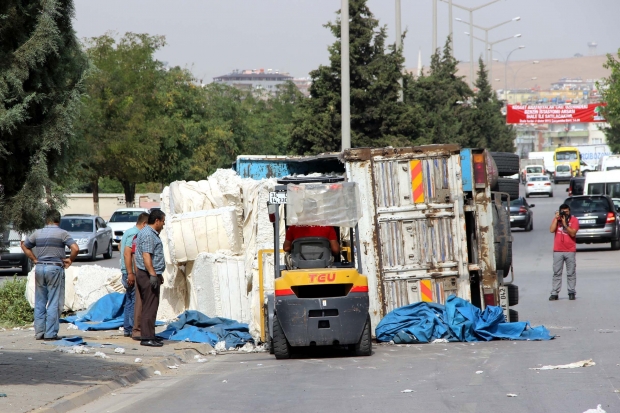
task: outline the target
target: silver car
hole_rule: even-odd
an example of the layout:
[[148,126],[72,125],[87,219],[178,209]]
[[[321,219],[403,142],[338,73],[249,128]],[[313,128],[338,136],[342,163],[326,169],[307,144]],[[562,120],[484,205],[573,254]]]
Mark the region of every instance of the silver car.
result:
[[[79,249],[78,257],[85,257],[91,260],[95,260],[98,255],[103,254],[104,259],[109,259],[113,257],[112,238],[112,230],[102,218],[94,215],[78,214],[69,214],[61,217],[60,227],[68,232],[78,245]],[[68,255],[69,249],[65,248]]]

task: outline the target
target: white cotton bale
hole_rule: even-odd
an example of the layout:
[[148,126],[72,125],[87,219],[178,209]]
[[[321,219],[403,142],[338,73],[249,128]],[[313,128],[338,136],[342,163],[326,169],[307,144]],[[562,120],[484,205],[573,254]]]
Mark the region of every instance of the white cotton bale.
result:
[[211,317],[224,317],[250,324],[252,320],[251,303],[251,291],[248,291],[244,268],[244,258],[239,256],[232,256],[221,254],[201,253],[188,269],[192,271],[188,273],[188,287],[190,298],[189,309],[199,311]]
[[177,264],[195,260],[198,254],[205,252],[221,252],[229,254],[240,254],[243,248],[241,229],[238,224],[235,207],[226,207],[205,211],[200,211],[172,216],[169,226],[169,230],[172,234],[174,250],[171,254],[171,260]]
[[172,320],[182,313],[187,309],[187,284],[185,276],[182,270],[176,266],[172,265],[167,265],[163,275],[164,279],[164,283],[160,288],[160,301],[157,316],[157,320]]

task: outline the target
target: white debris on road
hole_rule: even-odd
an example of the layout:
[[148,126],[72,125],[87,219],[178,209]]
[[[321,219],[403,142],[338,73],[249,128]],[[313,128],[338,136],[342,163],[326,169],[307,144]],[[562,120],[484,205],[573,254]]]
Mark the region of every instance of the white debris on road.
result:
[[195,355],[194,358],[195,361],[199,363],[203,363],[208,361],[208,359],[203,357],[199,355]]
[[87,347],[82,345],[77,345],[79,346],[65,347],[60,346],[56,347],[54,351],[59,352],[70,354],[84,354],[89,353],[90,349],[90,348]]
[[177,364],[171,366],[167,366],[167,368],[172,369],[178,369],[179,365]]
[[478,374],[478,375],[483,373],[483,371],[477,371],[474,373]]
[[218,352],[226,351],[226,345],[225,341],[221,341],[217,343],[216,344],[214,349],[217,353]]
[[134,362],[137,363],[141,363],[142,361],[142,359],[140,358],[135,358]]
[[96,352],[94,355],[94,357],[99,358],[106,359],[111,358],[102,352]]
[[161,376],[161,372],[157,370],[155,372],[154,370],[154,375],[156,375]]
[[410,393],[415,392],[414,390],[410,389],[404,389],[406,390],[402,390],[401,393]]
[[76,330],[79,328],[74,324],[68,324],[67,326],[67,330]]
[[114,350],[114,353],[123,354],[125,353],[125,349],[120,347],[119,347]]
[[226,383],[227,383],[227,380],[224,380],[221,382]]
[[436,343],[446,343],[450,342],[446,339],[436,339],[431,342],[431,343],[435,344]]
[[602,409],[601,404],[599,404],[596,409],[589,409],[583,413],[606,413],[606,411]]
[[506,397],[517,397],[517,394],[510,393],[506,395],[508,396]]
[[587,359],[589,360],[584,360],[568,364],[562,365],[546,365],[541,367],[533,368],[529,368],[532,370],[542,370],[565,369],[569,369],[594,366],[596,363],[591,359]]

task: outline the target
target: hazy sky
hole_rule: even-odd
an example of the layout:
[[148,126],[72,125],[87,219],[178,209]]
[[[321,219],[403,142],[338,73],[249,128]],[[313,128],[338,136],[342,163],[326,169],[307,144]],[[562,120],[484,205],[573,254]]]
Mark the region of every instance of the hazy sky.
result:
[[[309,71],[328,62],[327,46],[335,40],[330,32],[321,25],[335,18],[335,11],[340,8],[340,0],[75,0],[76,10],[75,29],[80,38],[98,36],[108,31],[146,33],[166,36],[168,44],[158,55],[159,60],[190,68],[197,78],[203,78],[205,83],[234,69],[270,68],[288,72],[297,77],[306,77]],[[499,40],[520,33],[523,37],[496,44],[497,58],[522,44],[527,47],[512,54],[511,61],[519,60],[570,57],[577,53],[588,54],[587,42],[592,41],[598,43],[597,54],[614,53],[620,48],[620,0],[502,0],[474,13],[474,23],[485,28],[519,16],[522,20],[510,23],[489,32],[489,41]],[[402,24],[408,31],[404,46],[407,67],[416,67],[419,48],[427,66],[432,47],[432,0],[402,0]],[[387,25],[390,43],[394,41],[395,0],[369,0],[368,5],[382,25]],[[469,61],[469,39],[464,33],[470,26],[454,21],[455,55],[460,60]],[[438,44],[443,45],[448,32],[448,5],[440,1],[438,6],[439,16]],[[491,0],[454,0],[455,4],[473,8]],[[454,16],[468,21],[469,13],[454,7]],[[484,51],[483,43],[475,41],[475,60]],[[476,29],[476,36],[483,38],[484,32]]]

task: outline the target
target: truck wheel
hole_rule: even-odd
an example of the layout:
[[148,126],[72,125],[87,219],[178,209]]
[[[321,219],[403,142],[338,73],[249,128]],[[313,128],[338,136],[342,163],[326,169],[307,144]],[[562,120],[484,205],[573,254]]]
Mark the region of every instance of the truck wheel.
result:
[[519,173],[519,156],[515,154],[511,153],[503,152],[492,152],[490,153],[496,164],[499,176],[510,176]]
[[508,300],[509,306],[514,306],[518,305],[519,299],[519,290],[517,285],[512,284],[508,284],[507,287],[509,298]]
[[510,178],[498,178],[497,184],[493,190],[500,192],[508,193],[511,200],[515,199],[519,197],[519,184],[518,180]]
[[372,352],[371,322],[369,315],[366,321],[364,327],[361,337],[358,343],[353,346],[353,353],[357,356],[370,356]]
[[289,359],[291,355],[291,347],[287,340],[283,330],[276,315],[273,315],[273,335],[272,339],[274,355],[275,355],[276,359]]
[[510,322],[515,322],[519,321],[518,311],[511,309],[509,309]]
[[620,239],[619,239],[611,242],[611,250],[620,250]]
[[512,247],[509,212],[505,210],[502,206],[493,205],[493,221],[494,237],[496,270],[503,270],[504,274],[504,278],[508,276],[512,262]]

